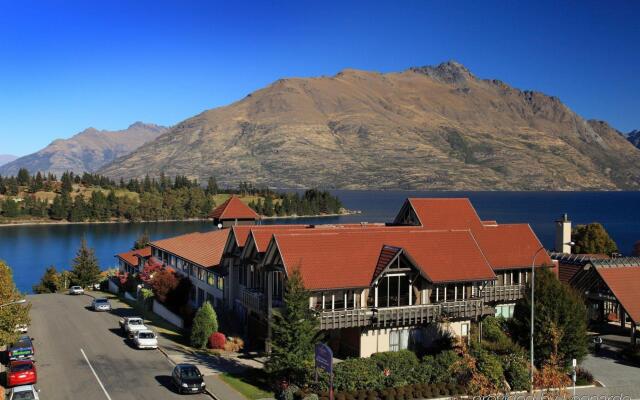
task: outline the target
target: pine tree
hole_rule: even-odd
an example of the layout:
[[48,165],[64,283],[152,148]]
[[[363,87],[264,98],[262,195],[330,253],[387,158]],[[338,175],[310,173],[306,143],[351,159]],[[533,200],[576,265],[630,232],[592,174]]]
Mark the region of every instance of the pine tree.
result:
[[[15,326],[19,324],[28,324],[30,320],[29,315],[30,305],[20,304],[8,305],[0,308],[0,346],[5,345],[15,340],[19,334],[15,332]],[[18,291],[13,280],[12,271],[10,267],[0,260],[0,304],[7,304],[22,299],[23,295]]]
[[595,222],[585,225],[579,225],[574,228],[572,233],[575,243],[575,252],[581,254],[585,253],[590,254],[605,254],[610,255],[619,251],[615,242],[610,237],[603,226],[599,223]]
[[193,321],[190,340],[193,347],[200,348],[204,348],[210,335],[213,333],[218,331],[218,324],[216,312],[208,301],[203,304],[203,305],[197,312]]
[[265,367],[268,373],[275,379],[285,378],[290,382],[300,385],[305,383],[305,378],[308,370],[312,367],[314,348],[319,339],[318,334],[318,321],[309,306],[309,292],[305,289],[299,270],[295,269],[286,282],[284,297],[284,307],[281,312],[275,310],[272,319],[272,329],[271,352]]
[[98,262],[93,250],[87,246],[86,240],[82,238],[81,245],[74,259],[71,274],[71,278],[73,283],[80,286],[85,287],[91,286],[98,281],[100,273],[100,269],[98,265]]

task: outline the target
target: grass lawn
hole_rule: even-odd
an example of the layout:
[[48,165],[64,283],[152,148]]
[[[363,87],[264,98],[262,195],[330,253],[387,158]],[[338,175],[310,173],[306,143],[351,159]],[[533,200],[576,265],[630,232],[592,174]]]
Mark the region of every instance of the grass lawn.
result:
[[264,371],[255,368],[246,370],[243,374],[222,373],[219,376],[224,382],[228,384],[248,399],[253,400],[268,398],[274,398],[275,394],[269,388],[267,377]]

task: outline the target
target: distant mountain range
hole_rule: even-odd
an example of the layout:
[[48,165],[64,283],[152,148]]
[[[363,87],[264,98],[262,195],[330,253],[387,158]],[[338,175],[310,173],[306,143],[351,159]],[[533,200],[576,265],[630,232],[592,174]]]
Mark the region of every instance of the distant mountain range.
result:
[[0,166],[1,166],[10,162],[18,158],[18,156],[11,155],[7,154],[0,154]]
[[136,151],[118,158],[97,171],[115,178],[142,178],[147,174],[186,175],[203,181],[212,174],[222,184],[235,185],[242,180],[277,187],[310,187],[366,189],[501,190],[541,190],[638,189],[640,185],[640,151],[604,121],[586,121],[567,107],[557,98],[533,91],[518,90],[498,80],[479,79],[460,63],[449,62],[434,66],[418,67],[395,73],[379,73],[347,69],[331,77],[282,79],[227,106],[205,111],[180,123]]
[[630,132],[627,135],[628,140],[635,146],[638,148],[640,148],[640,130],[634,130]]
[[94,172],[104,165],[111,162],[117,158],[128,154],[143,144],[166,132],[168,128],[158,125],[136,122],[126,129],[117,131],[98,130],[94,128],[88,128],[69,139],[60,139],[56,140],[38,152],[16,159],[0,167],[0,175],[16,175],[20,168],[25,168],[34,173],[38,171],[49,172],[59,175],[66,171],[71,171],[75,173]]

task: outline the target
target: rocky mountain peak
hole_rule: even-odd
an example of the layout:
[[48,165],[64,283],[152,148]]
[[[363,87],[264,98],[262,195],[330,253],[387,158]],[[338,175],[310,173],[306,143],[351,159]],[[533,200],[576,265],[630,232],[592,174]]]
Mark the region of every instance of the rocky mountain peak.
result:
[[632,144],[638,148],[640,148],[640,129],[635,129],[637,130],[633,130],[627,134],[627,138]]
[[451,84],[462,84],[476,78],[470,71],[470,70],[460,63],[452,60],[434,66],[413,67],[409,69],[414,72],[423,74],[440,81]]

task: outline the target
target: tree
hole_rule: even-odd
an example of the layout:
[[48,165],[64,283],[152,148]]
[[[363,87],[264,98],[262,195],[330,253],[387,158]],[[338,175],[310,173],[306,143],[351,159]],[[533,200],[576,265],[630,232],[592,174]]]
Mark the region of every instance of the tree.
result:
[[[536,272],[535,283],[535,300],[534,343],[535,351],[534,358],[538,366],[542,365],[549,360],[554,351],[554,344],[548,341],[552,334],[557,334],[560,339],[558,347],[559,351],[557,357],[562,366],[569,366],[573,358],[580,360],[588,353],[586,308],[578,293],[565,284],[559,281],[551,271],[545,268]],[[514,336],[524,348],[529,348],[530,338],[530,323],[531,297],[529,288],[523,298],[516,303],[513,320],[511,322]]]
[[[8,305],[0,308],[0,346],[10,343],[16,339],[19,334],[14,331],[17,324],[29,324],[30,321],[29,316],[30,305],[18,304],[14,305]],[[13,280],[12,271],[10,267],[0,260],[0,304],[7,304],[22,299],[23,295],[18,291]]]
[[71,273],[71,279],[74,284],[84,287],[92,285],[98,281],[100,273],[100,269],[93,250],[87,246],[86,240],[83,238],[79,249],[76,256],[73,261],[73,265]]
[[142,274],[150,276],[150,285],[156,298],[162,303],[166,303],[169,295],[172,291],[176,289],[179,283],[179,279],[176,275],[175,272],[169,269],[165,268],[152,272],[146,267]]
[[207,300],[197,312],[194,318],[191,330],[190,342],[193,347],[200,348],[205,348],[209,337],[213,333],[218,331],[218,322],[216,313],[210,303]]
[[272,318],[272,329],[271,352],[265,366],[268,373],[275,379],[287,378],[289,382],[300,385],[305,383],[307,374],[313,364],[314,347],[318,340],[318,321],[309,306],[309,292],[305,289],[299,269],[295,269],[289,277],[285,286],[283,311],[274,311]]
[[610,237],[603,226],[599,223],[595,222],[585,225],[578,225],[573,229],[572,234],[575,244],[574,251],[579,254],[605,254],[610,255],[619,251],[615,242]]
[[57,292],[60,288],[60,280],[56,269],[53,265],[47,268],[39,284],[33,286],[33,291],[38,294],[49,293],[53,293]]
[[145,230],[142,234],[138,236],[138,237],[134,243],[132,250],[138,250],[142,249],[146,247],[150,241],[149,233]]
[[29,173],[27,169],[23,168],[20,168],[17,175],[17,180],[19,185],[24,186],[28,185],[30,182],[31,178]]

